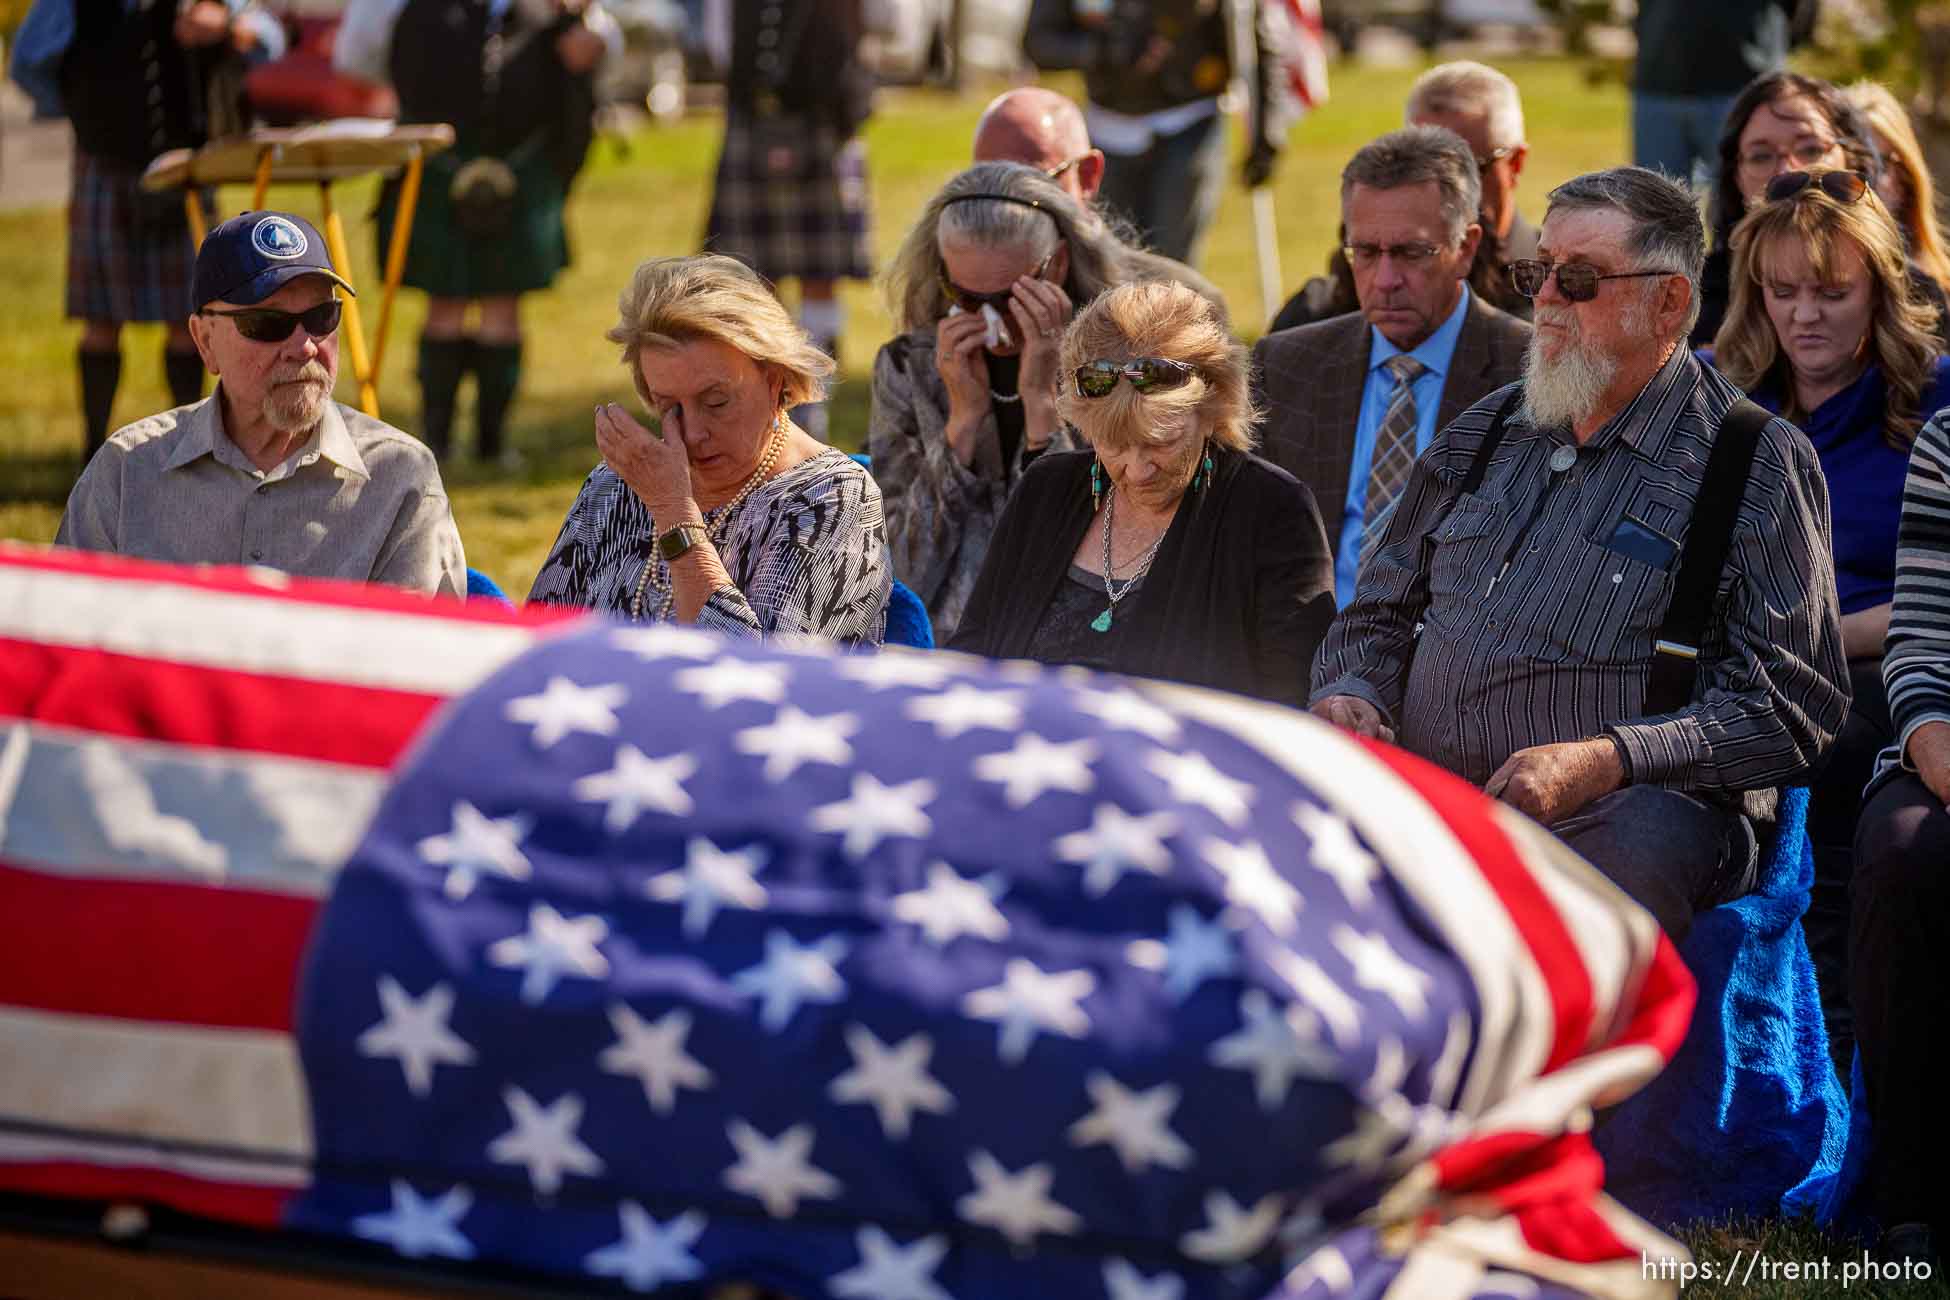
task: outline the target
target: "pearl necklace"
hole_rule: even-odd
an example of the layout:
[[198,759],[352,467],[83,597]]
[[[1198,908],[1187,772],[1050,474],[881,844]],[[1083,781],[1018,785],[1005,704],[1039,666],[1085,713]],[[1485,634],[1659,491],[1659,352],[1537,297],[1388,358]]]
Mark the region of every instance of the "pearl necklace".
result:
[[[775,420],[768,445],[757,467],[731,499],[712,513],[716,516],[707,520],[706,534],[714,549],[723,549],[723,534],[730,520],[745,501],[764,481],[766,481],[786,444],[786,418],[781,408]],[[653,587],[662,594],[662,601],[653,621],[665,621],[674,605],[674,586],[667,573],[667,566],[664,566],[655,546],[654,519],[651,551],[633,588],[629,615],[633,621],[643,621],[646,587]],[[666,567],[664,575],[654,576],[659,567]]]

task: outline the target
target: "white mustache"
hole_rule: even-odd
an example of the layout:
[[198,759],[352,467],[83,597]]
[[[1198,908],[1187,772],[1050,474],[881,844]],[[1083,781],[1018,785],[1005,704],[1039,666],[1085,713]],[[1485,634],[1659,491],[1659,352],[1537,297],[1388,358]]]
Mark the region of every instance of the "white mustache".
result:
[[331,373],[321,364],[314,359],[291,369],[273,373],[272,384],[310,383],[320,385],[329,385],[331,381]]

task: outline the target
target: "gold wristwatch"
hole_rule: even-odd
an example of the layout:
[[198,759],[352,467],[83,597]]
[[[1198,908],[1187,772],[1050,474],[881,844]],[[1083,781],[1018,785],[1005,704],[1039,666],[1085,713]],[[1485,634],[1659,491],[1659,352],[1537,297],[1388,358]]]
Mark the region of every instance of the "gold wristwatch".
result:
[[702,524],[684,523],[676,526],[659,536],[657,543],[658,555],[668,564],[673,563],[709,537],[707,530]]

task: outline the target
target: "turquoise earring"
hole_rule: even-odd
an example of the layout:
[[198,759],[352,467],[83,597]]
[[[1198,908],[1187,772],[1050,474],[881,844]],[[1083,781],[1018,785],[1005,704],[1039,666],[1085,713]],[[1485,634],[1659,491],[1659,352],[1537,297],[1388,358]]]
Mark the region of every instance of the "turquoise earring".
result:
[[1090,479],[1093,511],[1100,507],[1102,492],[1102,469],[1101,462],[1093,459],[1090,472]]
[[1214,465],[1208,443],[1204,452],[1200,468],[1195,474],[1190,486],[1191,490],[1196,492],[1209,480],[1213,472]]

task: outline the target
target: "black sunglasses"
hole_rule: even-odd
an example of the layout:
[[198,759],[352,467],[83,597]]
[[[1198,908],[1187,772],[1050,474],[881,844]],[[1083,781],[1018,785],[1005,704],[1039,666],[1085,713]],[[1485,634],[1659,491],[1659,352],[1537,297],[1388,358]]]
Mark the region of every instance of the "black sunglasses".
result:
[[1791,199],[1815,187],[1836,201],[1845,204],[1858,202],[1868,190],[1868,182],[1856,172],[1836,169],[1819,171],[1791,171],[1778,174],[1769,181],[1764,190],[1765,202],[1776,202]]
[[[938,278],[942,291],[952,303],[968,313],[979,313],[984,305],[994,306],[998,311],[1005,311],[1013,295],[1013,287],[992,293],[978,293],[964,289],[954,284],[950,279],[944,262],[938,268]],[[1043,279],[1057,251],[1053,249],[1030,274],[1030,279]]]
[[301,324],[311,337],[321,339],[331,336],[339,327],[343,305],[341,300],[334,298],[298,313],[266,308],[224,309],[202,308],[199,314],[231,318],[241,336],[250,341],[269,343],[283,342]]
[[1519,259],[1508,265],[1514,287],[1523,296],[1533,298],[1541,292],[1546,282],[1555,274],[1559,291],[1570,302],[1585,302],[1597,297],[1600,281],[1672,275],[1680,273],[1666,270],[1649,270],[1619,273],[1602,273],[1589,265],[1574,263],[1559,263],[1530,259]]
[[1087,362],[1077,368],[1074,375],[1077,395],[1093,399],[1108,396],[1115,388],[1121,376],[1140,394],[1173,389],[1186,384],[1197,372],[1195,366],[1166,358],[1146,356],[1124,361],[1098,359]]

